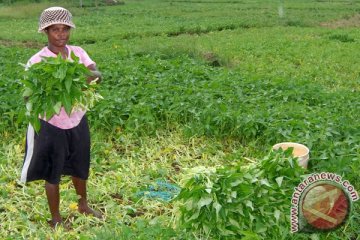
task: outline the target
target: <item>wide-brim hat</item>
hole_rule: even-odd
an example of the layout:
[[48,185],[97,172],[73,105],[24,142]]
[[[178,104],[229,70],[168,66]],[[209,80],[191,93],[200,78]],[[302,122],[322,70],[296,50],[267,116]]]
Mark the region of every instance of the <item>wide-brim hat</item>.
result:
[[75,28],[75,24],[72,21],[72,14],[67,9],[60,7],[51,7],[46,9],[41,13],[41,15],[39,21],[39,27],[38,32],[44,32],[45,29],[50,26],[56,24],[62,24],[72,27],[70,28]]

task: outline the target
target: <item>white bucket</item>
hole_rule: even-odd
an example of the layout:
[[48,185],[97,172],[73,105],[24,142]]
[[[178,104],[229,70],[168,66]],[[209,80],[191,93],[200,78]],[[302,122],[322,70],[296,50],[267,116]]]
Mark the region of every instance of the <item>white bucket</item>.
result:
[[299,165],[305,168],[307,168],[308,163],[309,159],[309,150],[305,145],[297,143],[289,142],[282,142],[284,143],[279,143],[274,145],[272,148],[274,150],[281,148],[284,150],[285,150],[291,147],[293,148],[292,156],[293,154],[293,156],[298,158],[298,161]]

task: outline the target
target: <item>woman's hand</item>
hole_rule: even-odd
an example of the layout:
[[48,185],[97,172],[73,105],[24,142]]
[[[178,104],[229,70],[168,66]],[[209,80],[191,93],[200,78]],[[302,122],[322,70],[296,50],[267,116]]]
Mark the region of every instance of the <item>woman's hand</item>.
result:
[[100,71],[99,72],[94,64],[92,64],[87,67],[91,72],[91,74],[87,79],[87,83],[90,83],[95,80],[97,82],[95,83],[100,83],[102,79],[102,75]]

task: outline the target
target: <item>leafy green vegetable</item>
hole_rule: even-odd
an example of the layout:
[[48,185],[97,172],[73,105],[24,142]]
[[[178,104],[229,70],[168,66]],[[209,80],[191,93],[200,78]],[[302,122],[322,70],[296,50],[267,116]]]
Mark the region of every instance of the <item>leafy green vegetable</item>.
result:
[[294,163],[296,159],[293,158],[290,151],[282,152],[281,150],[277,152],[272,152],[261,161],[253,165],[245,167],[241,166],[228,166],[217,169],[198,168],[186,179],[181,192],[176,198],[180,203],[178,215],[179,223],[187,229],[192,231],[196,231],[207,236],[220,237],[233,237],[238,240],[241,237],[249,238],[251,234],[254,239],[279,239],[280,235],[284,239],[289,235],[290,223],[288,219],[291,203],[291,198],[294,187],[301,181],[301,177],[304,173],[304,169]]
[[44,57],[42,61],[31,66],[25,73],[22,82],[24,86],[22,95],[26,100],[26,118],[34,128],[37,133],[40,129],[40,122],[39,118],[51,119],[55,114],[59,114],[62,106],[69,116],[73,111],[81,109],[88,110],[94,105],[94,102],[102,98],[99,94],[95,93],[95,84],[87,84],[87,76],[91,75],[90,70],[80,63],[78,57],[71,53],[71,57],[73,61],[67,59],[63,59],[60,53],[56,58],[50,57]]

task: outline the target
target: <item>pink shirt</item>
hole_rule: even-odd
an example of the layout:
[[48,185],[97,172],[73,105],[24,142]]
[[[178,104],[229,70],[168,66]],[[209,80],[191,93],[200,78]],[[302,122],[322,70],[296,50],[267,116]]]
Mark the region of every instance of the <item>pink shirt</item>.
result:
[[[54,116],[50,119],[47,122],[56,127],[63,129],[70,129],[76,127],[80,122],[84,115],[85,115],[86,111],[75,111],[69,116],[65,111],[64,107],[62,107],[59,114]],[[66,45],[68,52],[68,59],[72,59],[70,57],[72,51],[79,59],[80,63],[84,64],[87,68],[90,65],[95,63],[81,47],[75,46]],[[40,62],[42,60],[41,57],[56,57],[56,55],[47,48],[49,47],[45,47],[30,58],[27,64],[28,68],[33,64]]]

